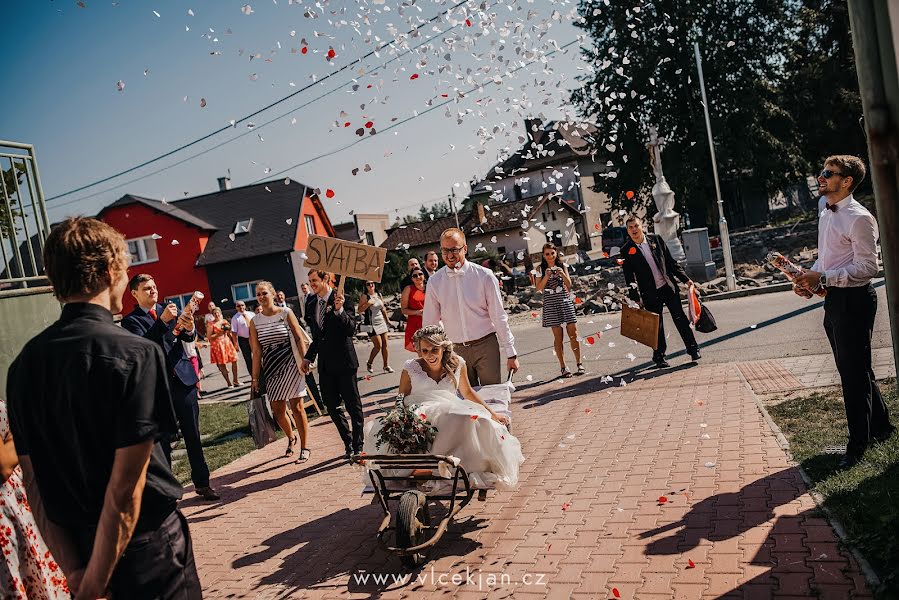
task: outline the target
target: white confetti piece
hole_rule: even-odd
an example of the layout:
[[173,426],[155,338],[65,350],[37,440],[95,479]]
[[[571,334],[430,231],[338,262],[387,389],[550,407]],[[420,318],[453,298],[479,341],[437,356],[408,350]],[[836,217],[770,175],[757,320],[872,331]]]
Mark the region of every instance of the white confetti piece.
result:
[[714,468],[716,464],[714,461],[707,461],[704,466],[707,468]]
[[727,43],[727,47],[729,48],[735,46],[735,41],[730,41]]
[[158,240],[162,238],[162,236],[156,233],[153,233],[151,237],[155,240]]
[[176,246],[174,245],[179,245],[179,241],[175,239],[174,238],[171,242],[171,245]]
[[123,92],[125,89],[125,82],[122,80],[118,80],[116,83],[116,87],[119,92]]
[[254,12],[250,4],[246,4],[241,8],[241,12],[245,15],[250,15]]

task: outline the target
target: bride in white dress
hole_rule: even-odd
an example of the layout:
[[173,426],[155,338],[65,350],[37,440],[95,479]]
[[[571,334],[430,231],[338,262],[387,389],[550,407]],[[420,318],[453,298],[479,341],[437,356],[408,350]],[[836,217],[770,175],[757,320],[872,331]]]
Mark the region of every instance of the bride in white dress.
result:
[[[418,330],[412,339],[420,358],[406,361],[401,375],[399,393],[405,396],[403,401],[408,406],[415,405],[438,430],[430,454],[452,456],[458,458],[468,474],[473,487],[481,489],[510,489],[517,485],[520,465],[524,460],[519,441],[507,429],[508,418],[494,413],[471,387],[463,359],[453,352],[453,346],[440,326],[427,326]],[[387,448],[377,448],[376,437],[381,425],[380,421],[376,419],[366,423],[363,453],[370,455],[387,453]]]

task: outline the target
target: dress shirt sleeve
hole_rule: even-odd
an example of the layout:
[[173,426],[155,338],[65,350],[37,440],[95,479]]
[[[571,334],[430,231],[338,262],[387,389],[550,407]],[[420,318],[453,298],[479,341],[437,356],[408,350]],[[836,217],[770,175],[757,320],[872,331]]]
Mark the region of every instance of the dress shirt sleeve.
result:
[[852,262],[844,267],[826,271],[827,285],[831,287],[850,287],[861,283],[865,283],[878,273],[876,246],[877,231],[874,218],[870,216],[856,218],[850,227],[849,236],[852,244],[853,256]]
[[115,448],[123,448],[143,442],[154,437],[160,430],[160,424],[174,419],[163,354],[159,347],[154,346],[146,351],[137,353],[131,361],[122,363],[124,383],[121,400],[116,405],[118,410],[115,416],[113,436]]
[[488,309],[488,313],[495,328],[500,346],[505,352],[507,358],[518,355],[514,347],[514,337],[509,326],[508,317],[504,308],[501,295],[499,289],[499,282],[491,273],[487,273],[488,276],[483,277],[483,285],[486,286],[485,294],[487,299]]
[[423,309],[422,322],[422,326],[439,325],[441,318],[441,309],[439,299],[435,288],[432,283],[426,287],[426,295]]

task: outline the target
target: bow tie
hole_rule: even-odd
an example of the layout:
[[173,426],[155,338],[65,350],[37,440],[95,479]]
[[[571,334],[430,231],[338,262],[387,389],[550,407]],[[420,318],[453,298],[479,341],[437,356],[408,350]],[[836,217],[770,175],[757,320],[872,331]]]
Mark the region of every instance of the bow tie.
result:
[[834,204],[825,203],[825,208],[833,212],[837,212],[838,206]]
[[447,270],[449,278],[459,277],[463,276],[463,272],[459,269],[454,269],[448,268]]

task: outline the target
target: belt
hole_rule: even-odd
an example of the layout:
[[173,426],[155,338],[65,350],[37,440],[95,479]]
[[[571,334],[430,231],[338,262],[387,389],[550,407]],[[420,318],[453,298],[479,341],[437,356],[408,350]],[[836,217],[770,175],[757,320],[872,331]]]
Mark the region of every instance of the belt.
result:
[[466,347],[473,346],[485,341],[492,336],[495,337],[497,332],[492,332],[481,338],[474,340],[459,343],[460,346]]

